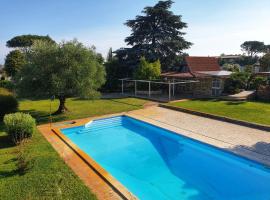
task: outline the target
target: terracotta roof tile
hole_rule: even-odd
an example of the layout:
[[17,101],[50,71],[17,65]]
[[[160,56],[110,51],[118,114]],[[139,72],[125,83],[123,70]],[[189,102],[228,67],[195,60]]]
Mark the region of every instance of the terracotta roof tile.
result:
[[206,71],[220,71],[221,69],[218,63],[218,58],[214,57],[202,57],[188,56],[185,58],[188,68],[189,68],[191,72]]

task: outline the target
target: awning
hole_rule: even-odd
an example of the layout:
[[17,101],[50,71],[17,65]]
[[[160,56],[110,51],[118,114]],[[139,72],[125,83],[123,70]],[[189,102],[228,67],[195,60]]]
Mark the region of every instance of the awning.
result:
[[197,73],[211,76],[218,77],[226,77],[231,75],[233,73],[230,71],[221,70],[219,71],[199,71],[195,73]]

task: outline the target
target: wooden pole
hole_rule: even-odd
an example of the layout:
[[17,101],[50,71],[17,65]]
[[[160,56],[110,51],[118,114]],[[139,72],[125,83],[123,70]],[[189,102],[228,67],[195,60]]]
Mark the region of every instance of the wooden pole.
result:
[[151,82],[149,80],[149,98],[151,95]]
[[171,83],[169,83],[169,102],[171,99]]
[[137,81],[135,81],[135,97],[137,94]]
[[124,94],[124,80],[122,80],[122,94]]
[[175,83],[174,85],[175,80],[173,78],[173,96],[175,96]]

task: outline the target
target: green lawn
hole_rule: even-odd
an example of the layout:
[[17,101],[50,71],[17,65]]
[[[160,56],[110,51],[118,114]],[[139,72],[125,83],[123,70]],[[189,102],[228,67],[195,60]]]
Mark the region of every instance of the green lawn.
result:
[[[30,168],[22,175],[18,169],[18,152],[19,148],[10,143],[4,131],[3,123],[0,123],[0,200],[9,200],[14,199],[18,200],[23,199],[81,199],[96,199],[92,193],[62,160],[51,146],[41,134],[37,130],[33,137],[25,146],[24,154],[29,163]],[[119,99],[87,101],[72,99],[67,99],[67,107],[71,110],[66,114],[58,116],[54,116],[54,121],[74,119],[125,111],[141,108],[146,101],[144,100],[129,98]],[[39,123],[43,123],[48,122],[50,100],[38,100],[36,101],[24,100],[20,102],[20,110],[31,114],[36,117]],[[56,100],[53,104],[53,110],[56,110],[58,102]]]
[[[112,99],[87,100],[82,100],[74,98],[70,98],[66,100],[66,105],[69,110],[70,111],[65,114],[53,116],[53,121],[59,121],[75,119],[83,118],[106,114],[115,113],[137,109],[142,108],[144,103],[146,102],[145,100],[132,98]],[[53,101],[51,102],[47,100],[33,100],[35,101],[27,100],[21,100],[20,102],[19,109],[23,112],[30,113],[34,117],[35,117],[38,123],[45,123],[49,122],[50,104],[52,102],[52,112],[56,111],[58,107],[58,100]]]
[[269,125],[270,125],[270,103],[262,102],[253,102],[249,101],[245,102],[231,101],[212,100],[207,100],[201,99],[203,100],[193,100],[178,102],[169,103],[169,105],[186,108],[189,109],[203,112],[231,118],[260,124]]

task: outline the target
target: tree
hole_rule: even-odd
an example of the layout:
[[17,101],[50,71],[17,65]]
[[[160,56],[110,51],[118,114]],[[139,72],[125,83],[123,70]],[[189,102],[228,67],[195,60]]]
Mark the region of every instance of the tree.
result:
[[266,54],[260,59],[260,71],[266,72],[270,71],[270,53]]
[[235,72],[240,72],[240,65],[238,64],[233,64],[225,63],[222,67],[223,69],[228,71]]
[[225,80],[224,91],[227,93],[238,93],[242,90],[247,89],[247,87],[248,87],[251,75],[250,73],[242,72],[238,72],[236,73],[232,73],[229,78]]
[[246,52],[248,56],[251,56],[252,57],[259,53],[263,53],[265,51],[265,47],[264,42],[254,41],[247,41],[245,42],[241,45],[242,51]]
[[265,86],[269,83],[268,82],[267,78],[259,76],[256,76],[251,79],[250,88],[248,89],[253,89],[258,90],[260,86]]
[[265,45],[265,49],[264,47],[265,51],[265,53],[268,54],[270,53],[270,45]]
[[39,40],[48,42],[49,43],[55,43],[55,41],[51,39],[48,35],[46,36],[32,35],[28,34],[30,35],[24,35],[16,36],[6,42],[6,46],[12,48],[27,48],[33,45],[35,41]]
[[100,64],[104,64],[104,59],[101,53],[97,53],[96,56],[97,56],[97,60]]
[[113,59],[113,55],[112,48],[110,48],[108,52],[106,60],[107,62],[111,62]]
[[10,51],[9,53],[6,57],[5,61],[5,65],[4,70],[6,71],[7,75],[13,77],[22,69],[23,65],[25,65],[26,61],[25,59],[25,55],[19,50],[12,50],[14,51]]
[[151,80],[158,79],[160,77],[161,71],[161,66],[159,60],[156,61],[152,63],[147,62],[145,58],[143,56],[140,60],[139,66],[138,67],[135,72],[134,76],[136,79],[147,80]]
[[175,64],[175,61],[184,49],[188,49],[192,44],[184,39],[183,36],[186,34],[181,30],[188,25],[181,20],[181,15],[175,15],[170,9],[173,2],[170,0],[165,1],[160,1],[152,7],[145,7],[143,11],[142,10],[143,15],[136,16],[135,20],[128,20],[125,24],[132,29],[132,34],[124,40],[127,44],[133,47],[127,51],[128,55],[132,54],[131,55],[139,60],[143,55],[148,60],[152,62],[160,59],[161,64],[163,69],[167,69]]
[[97,54],[93,49],[83,46],[83,44],[75,40],[71,41],[65,42],[58,44],[54,44],[42,41],[37,42],[31,47],[31,51],[27,55],[27,64],[22,69],[18,77],[17,81],[19,88],[19,94],[32,95],[40,97],[44,96],[53,95],[59,99],[59,107],[55,114],[62,113],[68,110],[65,105],[66,98],[72,96],[79,96],[83,98],[96,98],[99,94],[98,90],[105,81],[105,71],[103,65],[98,60]]

